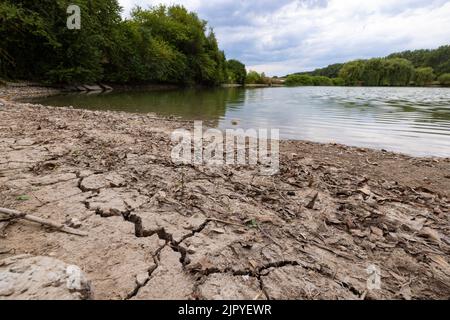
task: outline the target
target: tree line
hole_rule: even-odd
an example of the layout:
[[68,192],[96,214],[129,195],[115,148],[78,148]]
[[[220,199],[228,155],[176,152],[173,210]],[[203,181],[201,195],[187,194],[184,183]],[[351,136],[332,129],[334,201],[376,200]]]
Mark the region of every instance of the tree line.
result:
[[383,58],[376,58],[365,60],[358,60],[352,61],[342,64],[334,64],[327,67],[308,72],[299,73],[287,76],[286,85],[342,85],[353,86],[357,85],[362,86],[422,86],[437,85],[450,86],[450,46],[446,45],[434,50],[420,50],[395,53]]
[[[225,54],[219,47],[214,31],[201,19],[195,14],[178,5],[166,6],[160,5],[145,10],[139,7],[133,9],[129,19],[121,19],[121,8],[116,0],[1,0],[0,8],[0,78],[33,80],[54,83],[70,84],[103,82],[120,83],[164,83],[188,85],[198,84],[214,86],[223,83],[244,83],[246,76],[245,66],[237,60],[226,60]],[[81,30],[69,30],[66,25],[68,15],[66,11],[69,4],[77,4],[81,10]]]

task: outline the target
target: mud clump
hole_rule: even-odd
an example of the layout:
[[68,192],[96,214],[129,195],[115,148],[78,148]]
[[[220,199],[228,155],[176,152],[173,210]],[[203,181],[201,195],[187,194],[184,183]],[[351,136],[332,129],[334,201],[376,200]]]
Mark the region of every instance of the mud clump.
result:
[[34,257],[27,255],[21,255],[8,258],[0,261],[0,299],[12,299],[57,300],[85,300],[91,298],[92,294],[90,284],[83,273],[78,266],[70,265],[56,259],[48,257]]

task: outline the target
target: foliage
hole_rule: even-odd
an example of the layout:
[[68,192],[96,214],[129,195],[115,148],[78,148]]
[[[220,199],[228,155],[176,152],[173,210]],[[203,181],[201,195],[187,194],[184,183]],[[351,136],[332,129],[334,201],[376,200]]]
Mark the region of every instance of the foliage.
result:
[[333,81],[329,78],[324,76],[313,76],[312,79],[313,84],[316,86],[331,86],[333,85]]
[[406,51],[392,54],[387,58],[402,58],[411,61],[415,68],[425,67],[431,67],[438,76],[446,73],[450,73],[450,45],[445,45],[433,50],[424,50]]
[[430,85],[436,77],[434,73],[434,70],[430,67],[420,67],[415,70],[414,77],[414,81],[415,85],[421,86]]
[[[138,7],[133,10],[130,19],[122,20],[120,16],[121,9],[116,0],[79,0],[75,2],[81,8],[81,30],[69,30],[66,26],[67,15],[66,10],[71,1],[67,0],[2,0],[0,6],[0,76],[16,79],[30,79],[61,83],[76,83],[106,81],[122,83],[147,82],[160,82],[182,84],[218,85],[228,80],[227,64],[224,53],[220,50],[213,30],[207,28],[207,22],[198,18],[196,14],[188,11],[182,6],[159,6],[144,10]],[[242,74],[237,75],[242,81]]]
[[249,71],[246,77],[245,83],[248,84],[263,84],[266,82],[264,81],[265,75],[263,74],[259,74],[258,72],[254,71]]
[[343,79],[346,86],[347,85],[357,85],[361,84],[361,81],[364,68],[364,61],[360,60],[356,60],[345,64],[341,69],[339,73],[339,77]]
[[411,62],[405,59],[399,58],[386,59],[374,58],[376,59],[364,60],[358,60],[347,63],[343,66],[339,73],[339,77],[343,79],[345,84],[351,86],[355,85],[378,86],[407,86],[413,78],[414,72],[414,68]]
[[82,30],[68,30],[66,26],[67,15],[66,10],[71,2],[67,0],[47,1],[17,0],[3,0],[0,6],[0,37],[2,41],[1,67],[0,71],[5,77],[57,81],[94,81],[102,77],[102,61],[106,58],[104,54],[109,46],[114,45],[110,35],[110,28],[120,20],[120,10],[116,0],[77,0],[82,12]]
[[230,83],[241,84],[245,84],[246,76],[247,76],[247,72],[244,64],[239,61],[235,60],[228,60],[227,62],[228,82]]
[[448,86],[450,86],[450,73],[445,73],[447,74],[443,74],[438,78],[438,82],[439,81],[441,85]]
[[424,50],[406,51],[392,54],[385,58],[376,58],[368,60],[357,60],[342,64],[332,64],[327,67],[308,72],[297,73],[293,75],[325,76],[332,78],[342,78],[332,82],[336,85],[347,85],[352,86],[356,85],[375,86],[403,86],[410,85],[412,81],[417,85],[428,85],[432,82],[436,75],[441,75],[445,73],[450,73],[450,46],[446,45],[434,50]]
[[293,75],[289,75],[284,83],[288,86],[312,86],[313,84],[312,77],[308,75],[297,74]]
[[340,69],[342,68],[343,64],[339,63],[335,64],[333,64],[328,66],[324,68],[320,68],[310,72],[298,73],[299,74],[304,74],[312,76],[324,76],[330,78],[334,78],[338,77]]
[[345,82],[344,79],[343,79],[339,77],[335,77],[337,78],[333,78],[332,81],[334,86],[345,86]]
[[327,77],[323,76],[312,76],[304,74],[295,74],[287,77],[285,84],[289,86],[330,86],[334,85],[334,84],[333,80]]

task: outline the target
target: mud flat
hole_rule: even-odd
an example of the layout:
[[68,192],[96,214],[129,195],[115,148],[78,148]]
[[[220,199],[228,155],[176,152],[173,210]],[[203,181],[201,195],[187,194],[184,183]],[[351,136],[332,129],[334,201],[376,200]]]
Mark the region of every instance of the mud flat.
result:
[[[0,260],[23,254],[48,257],[80,267],[89,280],[93,299],[450,299],[450,254],[449,221],[450,158],[415,158],[393,153],[337,145],[290,141],[281,142],[280,174],[270,177],[258,175],[258,168],[244,167],[213,168],[209,167],[175,166],[170,159],[170,134],[175,128],[192,127],[191,123],[148,115],[55,108],[16,102],[16,98],[55,92],[51,89],[0,87],[0,206],[61,222],[88,233],[87,238],[68,234],[22,220],[7,220],[0,216]],[[373,290],[368,286],[373,268],[380,271],[381,288]],[[21,297],[10,288],[0,292],[0,299]]]

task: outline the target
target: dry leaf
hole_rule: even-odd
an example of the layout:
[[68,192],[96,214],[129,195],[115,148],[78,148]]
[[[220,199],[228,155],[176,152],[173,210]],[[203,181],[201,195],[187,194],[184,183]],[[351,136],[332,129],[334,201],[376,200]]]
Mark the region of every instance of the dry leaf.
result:
[[428,227],[424,227],[420,232],[420,235],[430,239],[431,240],[439,244],[441,243],[441,238],[438,232],[435,230]]

